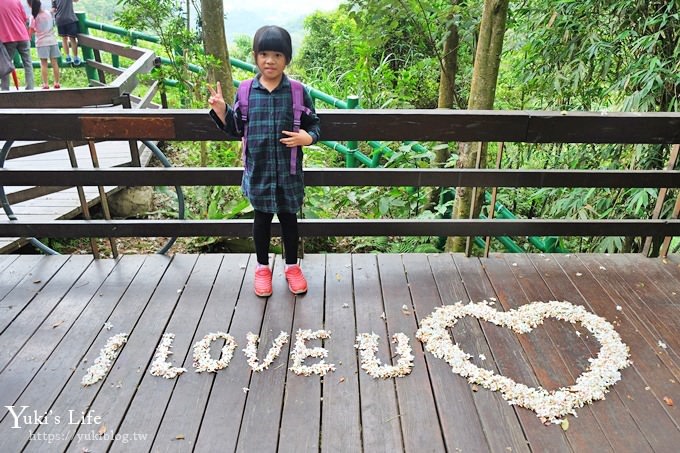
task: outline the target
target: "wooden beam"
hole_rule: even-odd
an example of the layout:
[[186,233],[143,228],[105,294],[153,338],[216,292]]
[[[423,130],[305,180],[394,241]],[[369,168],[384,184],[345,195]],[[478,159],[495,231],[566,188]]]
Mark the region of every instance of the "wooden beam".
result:
[[124,68],[117,68],[110,65],[93,60],[87,60],[88,65],[100,71],[112,74],[119,75],[124,72]]
[[[74,108],[79,108],[88,106],[111,105],[115,104],[114,100],[120,95],[118,87],[87,87],[78,89],[63,88],[56,90],[13,91],[0,92],[0,109],[8,109],[16,111],[23,109],[28,109],[40,107],[47,109]],[[18,138],[5,135],[6,129],[0,132],[0,139],[14,138]],[[31,140],[31,138],[23,138],[26,140]],[[48,135],[41,138],[47,139]],[[2,123],[4,129],[6,124]]]
[[[618,188],[644,187],[655,188],[663,187],[680,188],[680,171],[654,170],[643,171],[573,170],[507,170],[483,169],[378,169],[310,168],[305,170],[305,184],[309,186],[354,186],[475,187],[585,187]],[[121,168],[58,170],[40,170],[0,169],[0,179],[3,185],[34,185],[37,181],[45,185],[113,185],[136,186],[178,185],[183,186],[240,185],[243,168],[132,168]]]
[[140,48],[109,40],[99,37],[88,35],[79,34],[78,36],[79,44],[93,49],[97,49],[101,51],[114,54],[134,60],[137,59],[145,53],[149,52],[149,49]]
[[[492,141],[543,143],[561,142],[568,143],[651,143],[660,144],[680,142],[680,113],[650,113],[640,114],[622,113],[603,115],[597,112],[584,112],[561,114],[557,112],[439,110],[319,110],[323,140],[361,140]],[[91,118],[112,117],[124,124],[119,130],[111,126],[94,138],[125,139],[167,139],[168,135],[174,140],[232,140],[216,127],[205,109],[197,110],[179,109],[115,112],[96,109],[0,109],[0,123],[4,126],[0,138],[22,140],[42,138],[78,140],[83,138],[81,125]],[[173,127],[155,134],[152,130],[136,133],[127,127],[130,119],[137,121],[172,121]],[[0,94],[0,106],[8,106],[2,103],[4,94]],[[37,98],[34,106],[40,105]]]
[[[680,220],[634,220],[628,219],[579,221],[575,220],[550,220],[546,219],[516,220],[497,219],[491,222],[484,219],[456,220],[416,220],[312,219],[304,219],[299,222],[299,231],[302,236],[328,237],[333,236],[469,236],[473,235],[490,236],[644,236],[652,234],[660,234],[666,236],[680,236]],[[0,221],[0,237],[53,237],[57,238],[80,237],[179,237],[212,236],[246,237],[252,235],[252,219],[219,221],[207,220],[57,220],[31,222],[25,221]],[[275,222],[272,234],[280,235],[279,225]]]

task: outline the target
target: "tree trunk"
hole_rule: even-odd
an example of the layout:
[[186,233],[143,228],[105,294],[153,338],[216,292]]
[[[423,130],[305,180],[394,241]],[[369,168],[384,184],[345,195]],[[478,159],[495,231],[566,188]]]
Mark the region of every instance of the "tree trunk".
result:
[[208,83],[215,84],[218,80],[221,84],[224,98],[228,103],[232,101],[235,93],[234,88],[224,25],[224,12],[222,0],[201,0],[203,42],[206,55],[213,56],[220,64],[208,67]]
[[[476,50],[468,109],[492,109],[494,100],[506,23],[509,0],[485,0],[478,41]],[[478,216],[483,196],[483,188],[476,189],[476,200],[474,210],[470,209],[474,189],[458,187],[452,218],[457,219],[465,219]],[[459,159],[457,165],[460,168],[486,167],[486,143],[460,143],[459,148]],[[448,237],[446,250],[456,252],[465,251],[465,237]]]
[[[440,77],[438,103],[438,108],[447,109],[454,107],[456,98],[455,87],[455,83],[458,66],[457,65],[457,58],[459,43],[459,36],[457,24],[454,19],[454,8],[459,0],[451,0],[451,10],[447,20],[449,25],[443,47],[443,52],[440,62]],[[444,167],[451,155],[448,143],[442,141],[435,149],[435,154],[433,163],[433,167],[438,168]],[[426,210],[430,210],[439,202],[441,191],[441,187],[431,192]]]
[[458,0],[451,0],[451,11],[450,15],[447,19],[449,26],[447,32],[448,34],[444,42],[443,51],[440,66],[440,78],[438,102],[438,108],[453,108],[455,99],[455,79],[457,71],[457,57],[459,42],[459,35],[457,25],[453,17],[454,9]]

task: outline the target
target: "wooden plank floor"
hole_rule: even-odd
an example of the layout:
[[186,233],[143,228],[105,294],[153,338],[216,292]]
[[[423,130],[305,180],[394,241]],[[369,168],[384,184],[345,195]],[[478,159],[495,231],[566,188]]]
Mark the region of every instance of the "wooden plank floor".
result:
[[[302,263],[310,284],[308,295],[295,297],[288,293],[279,256],[274,261],[274,295],[264,300],[252,293],[254,256],[207,254],[203,255],[127,255],[115,260],[94,260],[89,256],[0,255],[0,405],[13,408],[0,411],[0,451],[115,451],[372,452],[376,451],[439,452],[675,452],[680,441],[680,256],[652,260],[635,255],[548,255],[500,254],[484,259],[445,254],[368,255],[362,254],[306,255]],[[483,300],[494,300],[496,309],[507,310],[534,301],[568,300],[610,320],[630,348],[632,364],[604,400],[579,409],[565,431],[558,425],[543,426],[532,411],[508,405],[499,394],[470,385],[444,362],[427,353],[414,337],[420,321],[440,305]],[[581,327],[549,319],[531,334],[519,335],[485,322],[466,317],[451,329],[455,340],[477,365],[530,385],[553,389],[573,383],[600,347]],[[333,332],[323,343],[337,369],[324,377],[300,377],[289,371],[290,341],[268,370],[252,373],[242,352],[248,331],[261,335],[259,358],[282,330],[294,336],[297,329],[323,329]],[[413,373],[401,379],[375,380],[359,368],[354,339],[358,332],[376,332],[380,337],[380,358],[389,363],[392,333],[403,332],[409,337],[415,355]],[[229,367],[216,373],[197,373],[192,370],[192,346],[207,334],[220,331],[229,332],[239,343]],[[129,339],[104,380],[85,388],[80,381],[110,336],[124,331]],[[152,376],[148,369],[162,334],[175,333],[170,361],[190,371],[171,380]]]
[[[12,205],[12,212],[20,219],[26,221],[40,221],[73,218],[81,213],[80,201],[76,188],[70,188],[64,190],[18,203]],[[9,159],[5,163],[4,168],[19,169],[72,169],[68,156],[67,150],[65,149],[30,156],[11,159],[12,153],[8,154]],[[130,161],[129,142],[115,141],[96,143],[99,166],[103,168],[127,165]],[[2,237],[0,241],[0,253],[12,253],[28,243],[28,238],[8,238]],[[93,168],[90,152],[88,146],[78,146],[74,149],[79,168]],[[97,187],[88,186],[83,188],[87,200],[90,207],[99,203],[99,192]],[[8,186],[4,188],[6,195],[31,188],[24,186]],[[119,190],[119,187],[107,186],[103,188],[108,196]],[[150,152],[146,151],[142,153],[142,164],[146,165],[150,157]],[[7,216],[4,210],[0,210],[0,220],[8,220]],[[32,143],[16,141],[13,146]],[[139,142],[140,149],[147,149]],[[5,142],[0,141],[0,149]]]

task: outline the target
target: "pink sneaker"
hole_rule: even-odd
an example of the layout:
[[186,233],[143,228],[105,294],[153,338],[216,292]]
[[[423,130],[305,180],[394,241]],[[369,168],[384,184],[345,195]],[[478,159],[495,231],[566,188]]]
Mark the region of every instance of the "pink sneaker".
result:
[[255,272],[254,287],[256,296],[265,297],[271,296],[272,292],[272,274],[271,269],[267,266],[258,268]]
[[290,291],[294,294],[303,294],[307,292],[307,282],[305,278],[299,265],[295,264],[296,265],[289,266],[285,271],[285,276],[289,286]]

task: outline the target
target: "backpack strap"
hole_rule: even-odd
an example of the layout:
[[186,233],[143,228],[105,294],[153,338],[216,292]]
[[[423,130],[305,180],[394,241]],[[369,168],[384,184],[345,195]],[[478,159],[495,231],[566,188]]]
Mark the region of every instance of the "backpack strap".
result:
[[[300,132],[302,113],[309,115],[312,110],[305,106],[304,101],[304,88],[303,84],[293,79],[288,78],[291,85],[293,108],[293,132]],[[297,156],[299,147],[291,148],[290,174],[297,174]]]
[[[246,153],[248,129],[247,125],[248,117],[249,97],[253,79],[249,79],[241,82],[237,89],[237,99],[233,107],[234,112],[240,109],[241,118],[243,125],[242,148],[242,157],[244,168],[246,165]],[[238,122],[236,122],[237,126]]]
[[[241,82],[237,89],[237,100],[233,107],[234,113],[239,109],[243,126],[242,149],[242,157],[245,167],[246,161],[246,153],[248,129],[247,123],[248,121],[248,108],[250,91],[253,83],[253,79],[249,79]],[[311,114],[311,109],[304,105],[304,85],[300,82],[289,78],[292,93],[293,123],[293,132],[299,132],[301,125],[302,114]],[[297,158],[299,146],[291,149],[290,168],[290,174],[295,175],[297,172]]]

